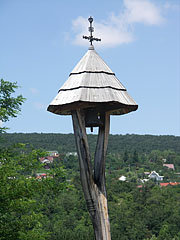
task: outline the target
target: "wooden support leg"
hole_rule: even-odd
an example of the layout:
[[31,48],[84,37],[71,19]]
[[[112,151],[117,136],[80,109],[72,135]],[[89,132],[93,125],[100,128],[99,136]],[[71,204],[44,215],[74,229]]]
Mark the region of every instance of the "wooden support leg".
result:
[[99,133],[96,151],[95,156],[95,161],[94,178],[91,164],[90,155],[87,137],[85,126],[85,117],[83,112],[77,110],[72,112],[72,115],[74,131],[80,167],[80,172],[81,182],[86,202],[88,210],[90,214],[94,229],[96,240],[111,240],[110,231],[110,227],[108,213],[106,193],[105,184],[105,155],[107,147],[108,136],[109,130],[109,116],[106,114],[104,117],[105,126],[99,128]]
[[[93,209],[93,205],[94,205],[91,192],[92,192],[93,183],[92,168],[91,164],[90,155],[87,137],[85,127],[84,118],[83,113],[80,113],[80,111],[73,111],[72,114],[73,124],[75,137],[77,150],[79,160],[80,168],[80,174],[81,182],[84,193],[84,195],[88,205],[89,206]],[[93,214],[93,212],[90,213]]]
[[94,180],[96,185],[98,189],[98,194],[97,196],[99,207],[101,214],[100,213],[101,220],[101,224],[104,230],[103,231],[103,239],[107,239],[109,240],[111,239],[110,230],[110,226],[108,213],[107,198],[105,180],[105,158],[107,149],[109,133],[110,122],[110,118],[109,114],[105,113],[107,114],[101,115],[101,116],[103,123],[104,121],[104,126],[100,127],[99,126],[99,131],[96,149],[94,160]]

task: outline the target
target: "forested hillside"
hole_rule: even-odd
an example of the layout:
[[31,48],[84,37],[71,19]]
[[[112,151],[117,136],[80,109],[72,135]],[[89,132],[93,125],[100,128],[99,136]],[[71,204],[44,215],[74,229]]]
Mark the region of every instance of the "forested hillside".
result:
[[[74,137],[72,134],[39,134],[35,133],[29,134],[16,133],[12,134],[2,133],[0,139],[0,179],[1,183],[0,194],[0,206],[1,210],[0,219],[0,240],[85,240],[94,240],[93,228],[87,210],[80,183],[78,157],[70,152],[76,152]],[[109,212],[111,227],[112,240],[180,240],[180,197],[180,159],[180,137],[170,136],[132,135],[110,135],[108,152],[106,159],[106,177]],[[40,162],[40,157],[47,156],[47,153],[43,151],[57,150],[60,154],[50,164]],[[96,142],[96,135],[88,135],[91,148],[92,162],[93,160],[93,153]],[[159,181],[155,179],[148,178],[149,172],[156,171],[159,175],[163,176],[163,180]],[[167,168],[164,164],[174,165],[174,169]],[[161,183],[173,183],[173,185],[161,186]],[[124,181],[119,180],[122,175],[126,180]],[[46,177],[39,177],[40,174]]]
[[[109,135],[108,153],[118,153],[126,151],[124,150],[131,151],[137,150],[140,153],[149,153],[153,150],[158,150],[162,151],[167,150],[171,150],[176,152],[180,152],[180,137],[176,136],[165,136],[143,135],[128,134],[126,135]],[[76,151],[74,136],[73,134],[38,133],[4,133],[3,136],[4,142],[0,142],[0,147],[6,147],[18,142],[25,143],[35,147],[36,148],[41,148],[45,150],[56,150],[62,153],[68,152],[72,152]],[[88,138],[89,138],[90,148],[93,150],[96,144],[96,135],[89,135]]]

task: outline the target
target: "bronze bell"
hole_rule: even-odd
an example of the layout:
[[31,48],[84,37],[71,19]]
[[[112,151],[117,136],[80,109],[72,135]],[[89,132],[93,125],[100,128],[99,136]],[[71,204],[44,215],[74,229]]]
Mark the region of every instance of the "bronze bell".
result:
[[91,132],[93,132],[93,127],[99,127],[104,125],[104,124],[101,118],[101,113],[100,115],[97,111],[93,110],[87,110],[85,116],[85,127],[89,127],[91,128]]

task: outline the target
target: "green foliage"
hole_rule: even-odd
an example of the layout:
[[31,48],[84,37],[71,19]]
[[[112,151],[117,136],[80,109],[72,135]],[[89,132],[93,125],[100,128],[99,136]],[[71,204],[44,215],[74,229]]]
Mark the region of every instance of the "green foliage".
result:
[[[8,121],[10,117],[17,117],[17,116],[20,111],[20,107],[24,101],[26,99],[21,96],[23,95],[18,95],[17,97],[13,97],[12,95],[18,87],[16,82],[14,83],[9,82],[2,79],[0,81],[0,121],[2,122],[6,122]],[[6,130],[5,129],[5,128],[0,128],[0,133]]]
[[[65,171],[61,168],[56,171],[55,169],[50,173],[54,177],[50,177],[39,182],[35,177],[35,174],[41,166],[38,158],[44,154],[44,153],[38,150],[32,150],[28,153],[26,148],[21,143],[10,149],[1,150],[0,157],[0,180],[1,184],[0,193],[0,239],[3,240],[34,240],[39,239],[43,240],[48,239],[50,232],[45,229],[44,220],[47,216],[42,210],[43,202],[39,200],[44,193],[51,192],[51,198],[59,195],[61,191],[66,191],[69,187],[65,179]],[[45,198],[49,198],[47,194]]]
[[[36,209],[36,203],[33,198],[33,196],[36,184],[35,180],[29,179],[25,176],[20,173],[23,171],[27,171],[27,163],[23,167],[23,162],[24,156],[19,160],[18,155],[15,155],[13,151],[8,149],[8,150],[1,152],[0,160],[1,164],[0,169],[0,180],[1,184],[0,195],[0,207],[1,211],[0,220],[0,239],[18,239],[20,233],[23,234],[29,233],[32,228],[36,229],[38,218],[38,214],[35,213]],[[32,162],[35,160],[31,158]],[[32,167],[34,166],[30,164]]]
[[[114,197],[109,199],[109,210],[111,223],[112,239],[129,239],[133,240],[138,239],[157,239],[172,239],[178,236],[179,232],[179,218],[178,214],[180,211],[180,207],[178,199],[179,197],[180,185],[172,188],[160,188],[156,185],[148,185],[144,188],[140,190],[136,189],[135,185],[128,183],[121,182],[121,183],[115,181],[111,190],[114,194],[115,198]],[[110,191],[111,185],[108,189],[108,193]],[[116,190],[114,193],[114,187]]]

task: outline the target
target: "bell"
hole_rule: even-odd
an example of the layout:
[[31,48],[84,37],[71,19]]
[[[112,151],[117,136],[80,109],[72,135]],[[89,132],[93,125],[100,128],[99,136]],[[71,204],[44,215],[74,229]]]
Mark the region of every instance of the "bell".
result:
[[91,132],[93,132],[93,127],[99,127],[104,125],[102,120],[101,119],[101,115],[99,115],[97,111],[92,110],[88,110],[85,115],[85,127],[89,127],[91,128]]

